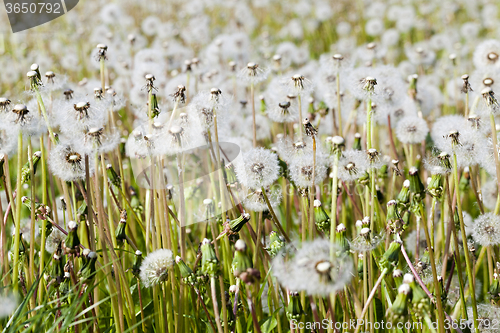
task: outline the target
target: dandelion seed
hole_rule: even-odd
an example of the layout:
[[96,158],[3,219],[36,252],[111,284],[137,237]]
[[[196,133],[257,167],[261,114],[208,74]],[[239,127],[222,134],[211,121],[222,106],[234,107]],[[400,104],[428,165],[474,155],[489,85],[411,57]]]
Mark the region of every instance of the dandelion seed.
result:
[[362,151],[354,150],[345,150],[339,160],[338,179],[345,181],[353,181],[358,179],[366,173],[369,167],[369,164],[366,158],[366,154]]
[[15,310],[18,306],[18,302],[15,296],[13,295],[10,295],[6,296],[0,296],[0,318],[2,318],[10,316]]
[[[85,172],[84,155],[80,152],[81,148],[77,148],[76,145],[63,141],[51,150],[49,158],[49,166],[52,173],[63,181],[73,181],[83,179],[85,178]],[[93,163],[89,163],[90,165],[89,174],[93,175]]]
[[419,117],[414,116],[410,116],[401,119],[398,123],[396,127],[396,134],[398,138],[402,143],[409,144],[416,144],[424,141],[429,131],[425,120]]
[[249,62],[246,67],[241,70],[238,76],[241,80],[248,82],[257,83],[266,80],[270,71],[268,68],[264,68],[255,63]]
[[500,216],[496,215],[492,213],[487,213],[479,216],[474,222],[472,229],[472,236],[475,241],[479,244],[483,246],[487,246],[500,244]]
[[241,160],[237,160],[234,164],[237,177],[241,184],[251,189],[257,190],[270,185],[279,177],[279,167],[277,155],[269,150],[261,148],[255,148],[241,155]]
[[140,269],[140,278],[143,284],[148,288],[161,283],[167,280],[169,271],[174,264],[174,260],[172,251],[168,249],[160,249],[150,253],[146,257],[142,262]]
[[[315,241],[302,244],[301,248],[295,251],[290,249],[284,252],[279,253],[273,260],[273,273],[281,285],[291,290],[304,291],[309,295],[325,296],[342,288],[352,279],[352,262],[348,256],[338,255],[339,249],[328,241],[323,239],[316,239]],[[333,257],[330,253],[334,253]]]

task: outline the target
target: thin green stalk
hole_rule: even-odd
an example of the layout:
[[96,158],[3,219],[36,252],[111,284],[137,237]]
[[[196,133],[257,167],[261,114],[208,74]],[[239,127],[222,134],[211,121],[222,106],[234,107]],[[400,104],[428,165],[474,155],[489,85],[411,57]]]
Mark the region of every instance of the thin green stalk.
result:
[[309,237],[311,240],[314,238],[315,230],[315,218],[314,209],[315,193],[316,185],[315,187],[316,171],[316,140],[315,135],[312,135],[313,145],[313,161],[312,180],[312,184],[311,186],[309,196],[310,194],[309,205]]
[[[340,72],[338,71],[336,75],[336,79],[337,99],[337,107],[338,125],[338,135],[342,137],[343,136],[342,125],[341,105],[340,85]],[[335,119],[333,114],[332,118],[335,124]],[[335,127],[336,126],[332,127],[335,128]]]
[[[463,246],[466,263],[467,272],[472,306],[473,313],[473,317],[474,325],[476,333],[479,333],[478,324],[478,317],[476,300],[475,293],[474,278],[471,260],[469,254],[467,242],[467,238],[464,225],[462,207],[460,198],[459,187],[458,169],[457,158],[456,154],[454,152],[453,157],[453,174],[457,198],[456,202],[458,211]],[[498,161],[498,156],[495,152],[496,160],[496,164]],[[497,164],[497,171],[498,173],[500,170],[498,164]],[[494,140],[494,147],[496,147],[496,140]],[[492,136],[496,138],[495,131]],[[494,126],[494,119],[493,124]]]
[[280,232],[288,243],[291,243],[291,239],[290,239],[285,231],[281,225],[277,217],[266,193],[264,187],[262,187],[262,193],[273,219],[273,221]]
[[215,275],[210,278],[211,289],[212,303],[213,303],[214,315],[217,327],[218,333],[223,333],[223,331],[220,318],[219,310],[217,298],[216,286]]
[[[43,137],[43,134],[40,139],[41,158],[39,162],[41,166],[42,180],[42,203],[45,205],[49,205],[48,201],[47,190],[47,176],[45,158],[46,160],[46,155]],[[40,246],[40,253],[39,272],[39,276],[42,276],[44,270],[45,264],[45,253],[46,243],[45,245],[46,237],[47,219],[42,219]],[[46,288],[38,288],[38,299],[43,299],[44,289]]]
[[[444,311],[441,298],[441,287],[438,280],[438,275],[436,267],[434,255],[434,251],[431,246],[428,250],[434,282],[434,291],[436,295],[436,302],[438,314],[439,324],[439,333],[445,333],[444,326]],[[426,218],[426,213],[422,202],[419,203],[420,209],[420,213],[425,234],[426,238],[427,244],[431,244],[430,236],[427,224]]]
[[[494,152],[493,154],[496,168],[497,184],[499,192],[499,196],[500,194],[500,166],[498,154],[497,138],[497,134],[495,121],[494,114],[490,112],[490,120],[492,135],[492,141]],[[496,208],[495,210],[495,214],[499,214]]]
[[18,144],[17,174],[16,196],[15,219],[15,228],[14,243],[13,276],[13,289],[15,293],[19,292],[19,258],[20,236],[21,205],[22,205],[21,197],[22,183],[21,184],[22,166],[23,137],[22,132],[23,131],[19,131]]
[[367,138],[366,140],[367,150],[372,148],[372,103],[371,98],[370,96],[367,100],[367,121],[366,128]]
[[[29,261],[29,268],[28,285],[31,286],[34,278],[35,278],[35,248],[34,244],[35,236],[35,230],[36,228],[35,223],[36,219],[35,210],[35,180],[33,158],[33,153],[32,148],[31,137],[29,137],[28,142],[28,158],[30,171],[31,207],[31,213],[30,238],[32,241],[30,242]],[[35,306],[35,299],[36,295],[30,298],[30,304],[33,309]]]
[[[299,136],[301,141],[303,141],[304,140],[303,135],[303,127],[301,123],[303,119],[302,112],[301,98],[301,94],[299,93],[297,97],[298,101],[299,117]],[[293,135],[293,132],[292,133]]]
[[256,132],[256,116],[255,107],[254,88],[254,82],[251,82],[250,85],[250,96],[252,108],[252,112],[253,130],[253,147],[256,147],[257,145]]
[[[335,151],[333,156],[332,179],[331,200],[332,200],[331,204],[330,227],[330,242],[333,244],[335,241],[335,234],[337,226],[337,207],[338,171],[339,160],[340,154],[340,149],[339,151]],[[331,257],[334,254],[332,248]]]
[[[359,319],[363,319],[365,317],[371,302],[373,299],[376,293],[379,286],[389,271],[387,268],[382,271],[380,276],[373,288],[364,305],[364,307],[360,316]],[[357,322],[357,326],[354,332],[354,333],[358,333],[361,327],[360,323],[363,321],[358,320]]]

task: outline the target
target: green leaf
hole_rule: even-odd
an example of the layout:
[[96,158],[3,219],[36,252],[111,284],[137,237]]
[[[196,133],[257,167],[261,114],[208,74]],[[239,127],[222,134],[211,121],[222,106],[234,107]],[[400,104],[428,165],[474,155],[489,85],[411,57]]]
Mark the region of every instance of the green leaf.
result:
[[271,316],[260,321],[259,323],[262,333],[268,333],[272,331],[277,325],[278,323],[279,313],[282,308],[281,306],[280,308],[279,308],[273,312]]
[[275,316],[271,316],[269,317],[264,319],[259,322],[259,323],[262,333],[270,333],[277,325],[277,320]]
[[[376,322],[380,322],[385,319],[385,311],[384,306],[382,302],[379,298],[374,298],[373,303],[374,301],[375,309],[375,320]],[[386,330],[379,330],[379,332],[383,332]]]

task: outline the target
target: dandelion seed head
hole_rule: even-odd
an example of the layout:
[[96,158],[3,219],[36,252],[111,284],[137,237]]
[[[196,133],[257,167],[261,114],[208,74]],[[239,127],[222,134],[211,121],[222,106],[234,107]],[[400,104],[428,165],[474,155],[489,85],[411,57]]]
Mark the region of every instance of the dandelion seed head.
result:
[[328,241],[322,239],[318,239],[314,241],[305,243],[297,250],[287,248],[273,259],[273,273],[276,277],[281,285],[291,290],[298,291],[304,291],[309,295],[313,295],[324,296],[341,289],[349,282],[352,276],[352,262],[350,258],[346,256],[338,255],[331,256],[331,252],[337,253],[336,247]]
[[251,189],[258,189],[269,186],[278,178],[279,172],[279,167],[277,155],[272,151],[261,148],[255,148],[242,154],[241,159],[234,162],[235,171],[239,181],[245,186]]
[[173,255],[172,251],[168,249],[160,249],[150,253],[146,256],[142,262],[140,269],[140,278],[143,284],[147,287],[151,287],[165,281],[168,277],[169,269],[173,266],[174,262]]
[[486,213],[481,215],[474,221],[472,229],[472,236],[474,240],[479,244],[483,246],[487,246],[500,244],[500,216],[496,215],[492,213]]

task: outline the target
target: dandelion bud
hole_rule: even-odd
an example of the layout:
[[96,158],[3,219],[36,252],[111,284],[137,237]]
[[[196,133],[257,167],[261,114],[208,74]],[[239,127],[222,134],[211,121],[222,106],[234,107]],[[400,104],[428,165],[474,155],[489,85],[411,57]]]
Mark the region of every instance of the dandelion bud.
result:
[[361,279],[361,281],[364,277],[363,273],[363,269],[364,255],[361,253],[359,253],[358,256],[358,262],[357,271],[359,279]]
[[[403,186],[396,199],[396,201],[398,204],[398,206],[404,207],[405,209],[410,201],[410,182],[407,178],[403,183]],[[400,211],[402,210],[401,208]]]
[[397,209],[397,201],[395,200],[390,200],[387,204],[387,228],[394,234],[399,233],[403,231],[403,223],[400,217],[399,216]]
[[330,230],[330,218],[322,206],[321,201],[317,200],[314,200],[314,207],[315,223],[318,229],[323,232],[323,233],[328,234]]
[[380,263],[380,267],[385,270],[388,270],[389,272],[397,266],[399,260],[399,256],[401,248],[401,242],[396,241],[392,241],[389,247],[383,255],[379,263]]
[[[87,248],[85,248],[82,252],[81,260],[82,262],[82,269],[87,265],[89,261],[87,257],[90,254],[91,250]],[[81,272],[81,269],[80,270]]]
[[359,133],[355,133],[354,138],[354,140],[352,149],[355,150],[361,151],[362,150],[361,139],[361,134]]
[[418,171],[418,169],[414,167],[413,167],[409,170],[410,192],[414,193],[414,198],[417,200],[421,200],[424,198],[425,194],[425,187],[420,178]]
[[126,227],[127,223],[126,219],[122,218],[118,224],[118,225],[115,231],[116,241],[123,245],[125,243],[126,239]]
[[239,232],[248,221],[250,221],[250,214],[243,212],[239,217],[235,219],[230,221],[229,223],[231,231],[235,233]]
[[202,256],[202,265],[201,270],[204,274],[208,275],[213,278],[218,275],[220,267],[219,266],[219,262],[216,256],[213,246],[209,240],[205,238],[202,242],[201,248]]
[[142,264],[142,252],[138,250],[136,251],[135,252],[135,258],[134,263],[131,269],[134,276],[134,277],[139,278],[140,270],[140,268]]
[[[227,185],[232,185],[237,183],[238,182],[236,174],[235,169],[232,163],[228,163],[228,164],[224,166],[224,177]],[[224,160],[221,162],[224,163]]]
[[[129,188],[129,192],[131,197],[131,201],[130,202],[131,206],[135,213],[140,214],[138,215],[142,214],[143,210],[144,209],[142,204],[137,193],[133,187],[131,185]],[[167,193],[168,195],[168,190]]]
[[[22,169],[22,173],[21,177],[23,185],[25,183],[26,183],[31,180],[31,172],[30,161],[26,162]],[[32,155],[33,173],[34,174],[36,174],[37,168],[38,165],[41,157],[41,151],[37,151]]]
[[462,191],[466,191],[470,186],[470,177],[469,168],[467,167],[465,167],[460,179],[459,184],[459,189]]
[[442,174],[433,174],[429,182],[427,187],[427,191],[431,196],[440,199],[443,193],[444,183],[444,178]]
[[365,227],[361,229],[360,234],[363,237],[368,240],[369,240],[371,231],[370,228],[366,227]]
[[181,257],[177,256],[175,260],[180,272],[182,278],[184,283],[191,285],[193,285],[196,283],[196,279],[192,270],[182,259]]
[[410,286],[407,284],[402,284],[398,289],[398,294],[396,299],[392,305],[387,311],[386,315],[388,320],[393,323],[400,323],[405,322],[408,318],[408,302],[410,298],[411,290]]
[[417,74],[413,74],[408,77],[409,85],[408,92],[410,96],[413,100],[416,100],[417,90],[417,84],[418,76]]
[[403,281],[403,272],[399,269],[395,269],[393,273],[393,277],[396,283],[396,285],[400,285],[404,282],[405,283],[407,283]]
[[64,242],[65,248],[66,253],[69,253],[73,255],[77,255],[79,254],[79,250],[80,242],[78,234],[78,225],[75,221],[72,221],[68,222],[68,233],[66,238]]
[[331,138],[332,148],[333,152],[340,152],[341,150],[345,145],[345,139],[340,136],[335,136]]
[[426,294],[420,286],[416,283],[412,274],[404,274],[403,282],[409,285],[411,289],[412,299],[411,298],[412,304],[412,309],[416,317],[420,319],[428,315],[430,310],[430,306],[429,299]]
[[350,245],[348,240],[346,236],[346,229],[345,225],[341,223],[337,226],[336,231],[336,236],[335,241],[338,246],[340,249],[340,253],[343,254],[348,253],[350,250]]
[[121,179],[114,169],[111,164],[107,164],[106,167],[107,176],[110,183],[117,187],[120,187],[121,183]]
[[497,273],[495,272],[493,275],[493,280],[490,285],[489,290],[489,296],[490,300],[494,302],[498,302],[500,299],[500,286],[499,277]]
[[[365,186],[369,184],[370,180],[370,176],[368,172],[366,171],[364,171],[358,179],[359,184],[363,185]],[[349,167],[350,167],[350,165],[346,165]]]
[[159,116],[160,112],[157,96],[155,93],[152,93],[151,96],[151,119],[153,119]]
[[83,266],[80,272],[81,272],[82,282],[86,283],[87,284],[91,283],[94,279],[96,274],[96,267],[95,267],[97,259],[97,253],[95,252],[91,252],[86,256],[87,260],[87,265]]
[[290,292],[289,295],[289,303],[286,309],[286,314],[288,319],[291,320],[299,320],[303,312],[302,306],[301,306],[299,293],[294,292]]
[[371,221],[369,216],[365,216],[361,221],[361,226],[362,228],[366,228],[370,226],[370,223]]
[[282,236],[278,235],[275,231],[272,231],[269,236],[269,247],[267,248],[266,249],[271,257],[273,258],[284,248],[285,244],[285,242]]
[[253,268],[252,262],[247,252],[247,248],[245,242],[240,239],[236,242],[235,247],[236,251],[232,263],[232,269],[235,277],[239,278],[241,274],[249,269]]
[[49,274],[53,282],[53,283],[56,287],[60,285],[64,278],[64,264],[61,258],[60,254],[54,253],[52,258],[51,269]]
[[[267,107],[266,101],[264,95],[260,95],[259,98],[260,103],[260,107],[259,108],[261,113],[264,114],[266,113]],[[280,105],[281,107],[281,102]]]

